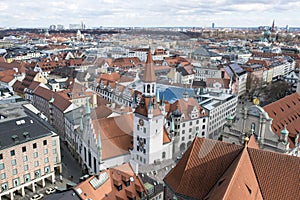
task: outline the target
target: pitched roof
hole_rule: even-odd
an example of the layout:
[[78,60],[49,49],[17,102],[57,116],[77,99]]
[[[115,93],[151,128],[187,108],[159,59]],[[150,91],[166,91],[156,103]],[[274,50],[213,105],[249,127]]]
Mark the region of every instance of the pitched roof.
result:
[[114,112],[111,109],[105,105],[101,105],[97,106],[91,114],[92,119],[95,119],[106,118]]
[[240,153],[244,147],[231,144],[227,144],[212,140],[205,140],[196,138],[187,150],[181,159],[173,170],[171,170],[164,180],[172,189],[174,191],[185,196],[194,198],[199,199],[203,199],[226,171],[228,167]]
[[300,160],[298,157],[277,153],[248,148],[248,152],[250,156],[252,164],[254,170],[261,189],[262,194],[264,199],[293,199],[299,197],[300,193],[300,175],[299,171],[300,167]]
[[95,135],[95,138],[98,138],[98,133],[100,132],[101,141],[102,149],[102,159],[107,159],[126,154],[129,154],[129,149],[132,149],[133,133],[133,114],[128,114],[124,115],[114,117],[97,119],[92,121]]
[[56,107],[61,111],[63,112],[67,110],[72,103],[68,100],[64,98],[60,95],[59,94],[48,89],[44,88],[40,86],[39,87],[38,86],[34,92],[34,95],[36,95],[48,101],[49,101],[53,98],[54,99],[53,104]]
[[146,97],[142,97],[142,99],[141,99],[139,104],[135,110],[136,111],[134,112],[147,117],[148,115],[149,109],[149,105],[151,101],[152,107],[152,112],[153,116],[157,116],[162,114],[160,109],[158,105],[157,104],[155,97],[151,98]]
[[[216,200],[221,199],[252,199],[254,200],[263,199],[260,189],[258,181],[256,179],[254,170],[251,163],[251,160],[246,148],[244,148],[243,152],[239,155],[229,167],[224,174],[220,179],[214,186],[214,187],[205,198],[214,199]],[[247,170],[247,173],[244,171]]]
[[168,111],[168,115],[169,117],[172,113],[174,111],[178,108],[180,112],[184,115],[184,120],[189,120],[191,119],[190,115],[193,109],[196,107],[198,113],[198,117],[202,117],[208,115],[208,114],[206,111],[203,115],[202,112],[200,112],[204,109],[198,104],[197,100],[191,97],[186,101],[183,99],[178,100],[172,104],[170,106]]
[[142,79],[142,81],[146,83],[151,82],[156,82],[155,69],[154,71],[152,56],[151,52],[149,49],[148,53],[145,69]]
[[214,78],[208,78],[207,77],[206,82],[207,87],[213,87],[213,84],[216,83],[220,83],[222,85],[221,88],[229,89],[230,87],[230,79]]
[[171,142],[171,140],[169,136],[165,126],[163,128],[163,144],[165,144]]
[[[293,148],[296,141],[292,140],[290,140],[295,138],[297,133],[300,133],[300,97],[297,93],[293,93],[293,94],[287,96],[263,107],[264,110],[268,113],[269,117],[273,119],[272,124],[272,128],[273,132],[277,134],[279,138],[280,136],[280,131],[284,129],[285,125],[289,132],[289,136],[290,136],[288,139],[290,143],[290,147]],[[299,137],[299,141],[300,143],[300,139]]]
[[[130,198],[138,200],[142,198],[139,193],[146,193],[146,189],[143,184],[142,180],[139,176],[135,174],[129,163],[127,163],[116,167],[101,171],[99,175],[92,176],[85,181],[78,184],[75,189],[82,199],[98,199],[96,200],[105,199],[128,199]],[[129,186],[126,186],[125,182],[129,182]],[[98,186],[97,183],[103,183],[97,187],[93,187]],[[119,186],[120,190],[116,187]]]
[[168,187],[178,195],[184,198],[203,199],[292,199],[299,196],[300,187],[299,183],[300,177],[298,170],[300,166],[300,162],[299,158],[277,153],[270,152],[252,148],[249,145],[247,148],[239,145],[232,144],[201,138],[195,138],[195,139],[175,168],[174,167],[164,179]]

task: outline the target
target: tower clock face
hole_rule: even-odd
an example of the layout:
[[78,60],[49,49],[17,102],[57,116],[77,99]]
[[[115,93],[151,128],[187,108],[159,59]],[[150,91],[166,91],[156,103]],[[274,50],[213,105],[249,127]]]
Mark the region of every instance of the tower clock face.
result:
[[144,125],[144,120],[143,119],[139,119],[139,125],[142,126]]

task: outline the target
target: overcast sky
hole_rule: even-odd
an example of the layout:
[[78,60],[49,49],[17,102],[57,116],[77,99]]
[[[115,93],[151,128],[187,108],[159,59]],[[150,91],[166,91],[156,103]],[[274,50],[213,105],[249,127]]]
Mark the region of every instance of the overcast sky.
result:
[[67,29],[69,24],[78,24],[84,21],[87,27],[112,26],[141,26],[145,27],[162,26],[181,26],[210,27],[213,21],[217,27],[234,26],[248,26],[271,25],[274,18],[276,26],[284,26],[288,24],[291,27],[300,26],[300,0],[207,0],[105,0],[0,0],[0,27],[48,27],[52,24],[63,24]]

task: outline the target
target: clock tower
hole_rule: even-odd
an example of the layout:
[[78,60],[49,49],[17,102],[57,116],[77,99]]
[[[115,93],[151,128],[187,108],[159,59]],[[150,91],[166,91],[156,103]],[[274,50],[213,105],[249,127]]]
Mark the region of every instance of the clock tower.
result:
[[138,106],[136,108],[134,112],[133,142],[133,149],[131,152],[131,158],[139,164],[141,165],[146,164],[151,164],[157,161],[161,161],[162,159],[163,148],[164,120],[164,116],[161,111],[159,105],[156,100],[156,79],[151,52],[149,49],[145,68],[144,73],[142,78],[143,86],[143,95]]

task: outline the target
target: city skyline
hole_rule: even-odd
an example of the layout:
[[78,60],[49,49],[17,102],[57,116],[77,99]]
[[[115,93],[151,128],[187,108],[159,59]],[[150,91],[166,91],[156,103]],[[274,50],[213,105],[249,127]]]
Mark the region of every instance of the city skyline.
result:
[[188,0],[184,2],[178,1],[170,1],[166,0],[160,1],[156,0],[152,1],[134,1],[130,3],[118,0],[107,0],[99,1],[95,0],[77,1],[73,1],[69,0],[63,1],[54,0],[41,3],[36,0],[28,0],[20,2],[16,0],[4,0],[0,2],[0,27],[47,27],[52,24],[62,24],[67,28],[69,24],[77,24],[84,22],[88,28],[101,26],[110,27],[194,27],[210,27],[213,22],[216,27],[252,27],[264,25],[270,26],[273,20],[275,20],[275,25],[281,27],[288,25],[291,27],[297,27],[299,22],[297,16],[297,12],[300,8],[300,2],[295,0],[283,1],[279,1],[253,0],[246,2],[238,0],[197,1],[193,0]]

